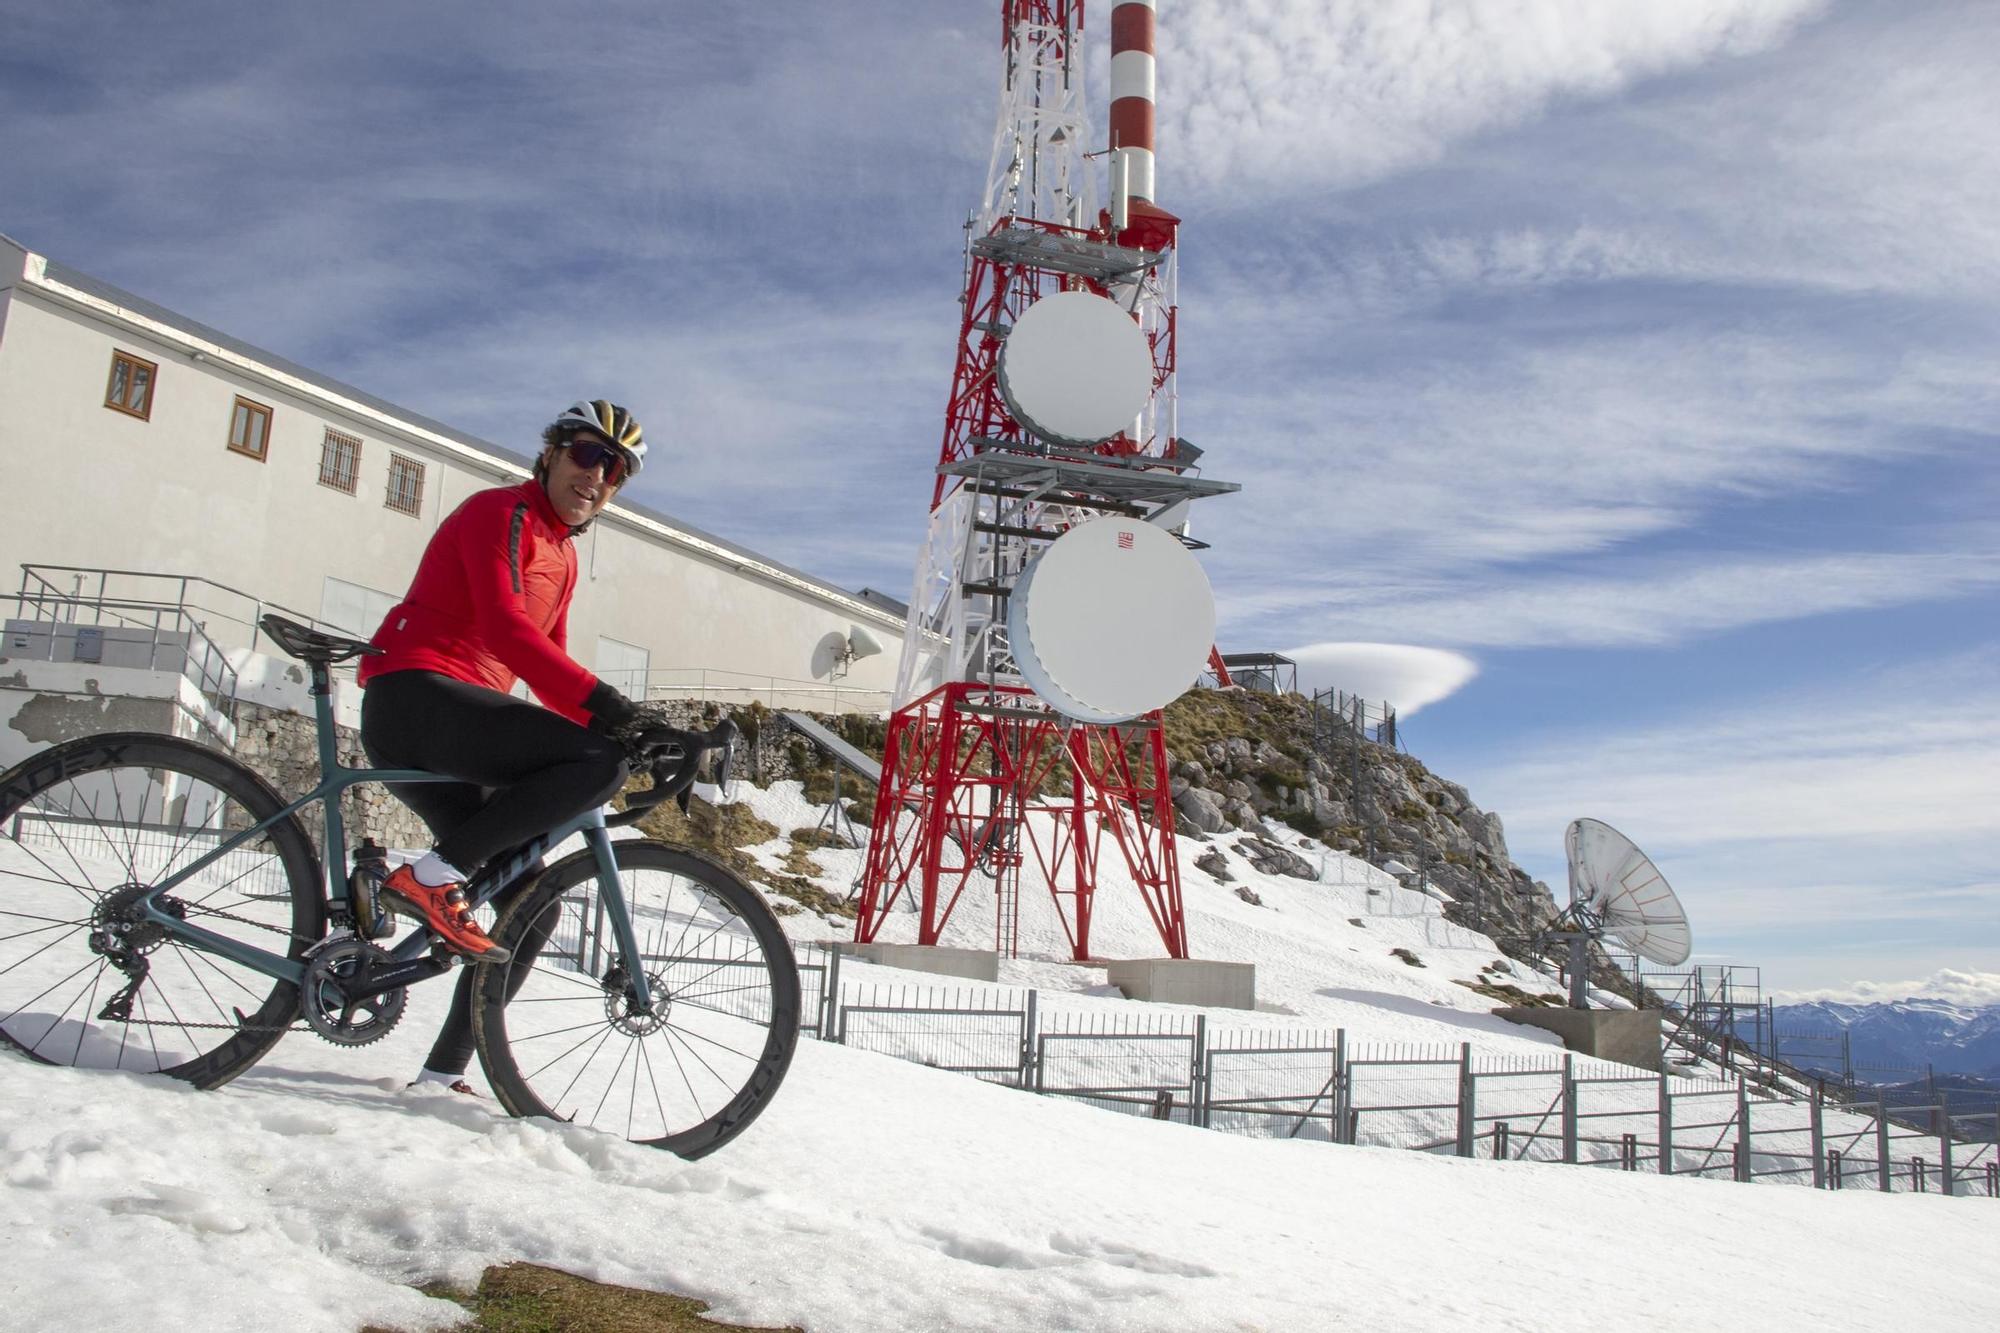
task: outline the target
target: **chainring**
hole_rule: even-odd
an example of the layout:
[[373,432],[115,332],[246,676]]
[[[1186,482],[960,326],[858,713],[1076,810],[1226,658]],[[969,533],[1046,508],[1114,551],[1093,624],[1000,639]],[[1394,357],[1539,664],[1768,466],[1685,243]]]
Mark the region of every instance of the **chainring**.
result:
[[405,1010],[407,989],[399,987],[350,1003],[343,986],[366,972],[393,962],[386,950],[355,937],[333,942],[316,951],[308,961],[301,989],[302,1016],[310,1028],[327,1041],[341,1046],[360,1046],[378,1041],[395,1028]]

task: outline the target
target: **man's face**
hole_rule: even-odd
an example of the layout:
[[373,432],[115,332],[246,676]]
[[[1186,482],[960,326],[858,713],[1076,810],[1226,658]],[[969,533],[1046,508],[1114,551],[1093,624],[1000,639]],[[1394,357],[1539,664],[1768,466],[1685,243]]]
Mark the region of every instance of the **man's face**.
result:
[[[608,474],[622,475],[619,457],[602,437],[580,430],[572,435],[566,445],[549,447],[545,454],[547,469],[545,487],[555,511],[568,525],[577,526],[590,520],[610,501],[617,487]],[[590,466],[582,466],[578,453],[590,459]]]

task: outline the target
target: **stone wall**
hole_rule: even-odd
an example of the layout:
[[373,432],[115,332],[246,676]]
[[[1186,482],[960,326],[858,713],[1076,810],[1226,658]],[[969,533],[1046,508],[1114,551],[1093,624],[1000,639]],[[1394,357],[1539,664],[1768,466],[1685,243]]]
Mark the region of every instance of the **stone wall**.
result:
[[[316,724],[313,717],[286,710],[238,701],[236,757],[266,779],[289,800],[310,789],[319,779]],[[365,834],[393,849],[427,849],[433,840],[423,822],[379,783],[351,787],[344,797],[343,818],[350,846],[357,845]],[[335,725],[338,759],[345,765],[367,766],[356,729]],[[322,821],[317,806],[301,812],[301,819],[317,845],[323,846]]]

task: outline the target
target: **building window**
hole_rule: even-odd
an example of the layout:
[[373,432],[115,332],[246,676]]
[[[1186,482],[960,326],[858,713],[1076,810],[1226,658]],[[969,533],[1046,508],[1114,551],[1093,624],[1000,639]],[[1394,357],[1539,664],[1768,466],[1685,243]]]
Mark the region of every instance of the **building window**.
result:
[[424,474],[423,464],[392,452],[390,460],[385,505],[393,510],[414,516],[419,515],[421,510]]
[[266,457],[272,409],[238,395],[234,404],[228,443],[229,450],[263,461]]
[[329,428],[325,435],[319,475],[319,483],[352,495],[356,490],[361,442],[358,438],[346,435]]
[[151,399],[157,371],[156,364],[115,349],[105,406],[146,420],[150,418]]

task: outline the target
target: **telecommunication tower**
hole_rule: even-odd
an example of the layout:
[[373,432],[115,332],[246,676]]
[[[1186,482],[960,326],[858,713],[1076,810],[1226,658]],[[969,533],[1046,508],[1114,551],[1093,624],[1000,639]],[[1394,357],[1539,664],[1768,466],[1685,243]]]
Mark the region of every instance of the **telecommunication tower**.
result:
[[[898,903],[913,900],[920,944],[935,944],[970,881],[990,875],[996,895],[995,949],[1017,953],[1021,885],[1029,879],[1049,890],[1076,959],[1089,957],[1093,897],[1107,837],[1135,881],[1170,958],[1187,958],[1165,747],[1158,709],[1114,721],[1091,721],[1087,704],[1058,709],[1044,694],[1059,695],[1024,643],[1020,614],[1037,557],[1081,525],[1110,515],[1126,521],[1115,541],[1128,552],[1169,531],[1183,544],[1191,501],[1238,489],[1193,472],[1199,451],[1178,436],[1176,410],[1175,217],[1154,202],[1154,0],[1117,0],[1113,5],[1109,147],[1092,151],[1084,100],[1083,0],[1002,0],[1000,117],[981,211],[968,225],[961,322],[925,549],[921,555],[880,776],[855,938],[872,942]],[[1102,595],[1143,620],[1179,617],[1150,590],[1104,586]],[[1108,205],[1097,205],[1098,163],[1109,168]]]

